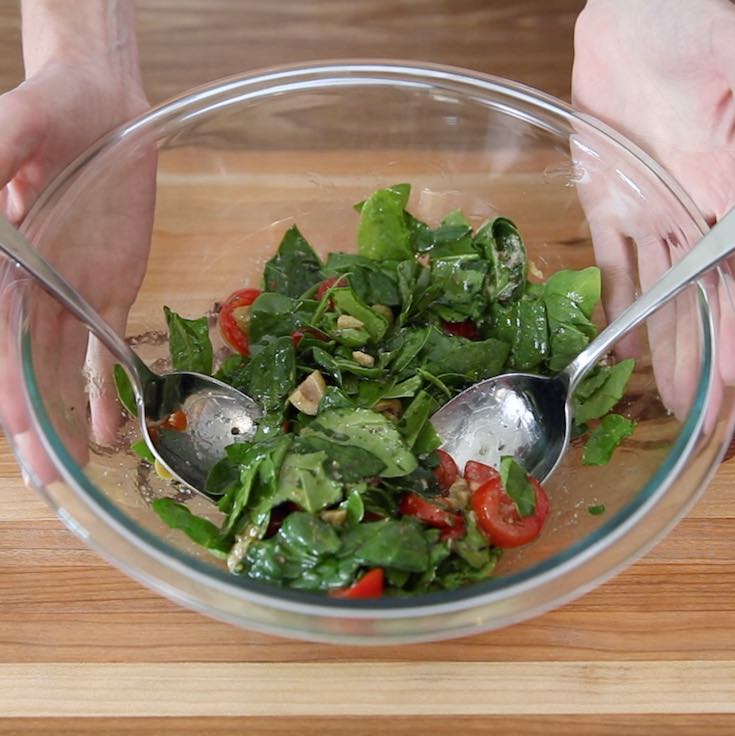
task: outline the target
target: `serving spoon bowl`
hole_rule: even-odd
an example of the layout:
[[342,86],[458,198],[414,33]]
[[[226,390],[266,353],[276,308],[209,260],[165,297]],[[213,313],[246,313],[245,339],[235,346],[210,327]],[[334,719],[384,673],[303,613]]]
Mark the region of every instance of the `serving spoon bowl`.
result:
[[[199,492],[203,492],[207,475],[212,466],[225,455],[225,448],[236,440],[248,440],[254,435],[261,412],[256,402],[238,390],[212,377],[182,370],[161,375],[154,373],[76,290],[71,286],[5,218],[0,217],[0,250],[22,267],[47,291],[87,326],[91,331],[121,363],[130,377],[135,394],[137,411],[143,436],[152,453],[176,480]],[[166,425],[166,418],[182,410],[186,417],[186,426],[178,430]]]
[[735,251],[735,209],[732,209],[688,252],[612,322],[563,370],[551,377],[522,373],[506,373],[477,383],[447,402],[432,418],[432,422],[443,442],[443,447],[461,468],[468,460],[479,460],[497,467],[502,456],[512,456],[533,476],[544,482],[558,466],[568,446],[574,419],[572,399],[580,382],[615,343],[699,277]]

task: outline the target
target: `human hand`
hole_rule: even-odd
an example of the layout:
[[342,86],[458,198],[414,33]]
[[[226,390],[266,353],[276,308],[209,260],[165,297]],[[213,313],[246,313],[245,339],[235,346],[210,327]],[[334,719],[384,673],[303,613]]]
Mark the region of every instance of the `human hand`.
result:
[[[645,149],[682,184],[711,225],[735,204],[735,8],[729,0],[590,0],[576,22],[573,79],[573,103],[579,108],[610,124]],[[653,243],[636,230],[635,221],[609,215],[621,208],[614,204],[600,205],[594,201],[595,197],[580,193],[585,211],[598,214],[590,223],[597,261],[603,271],[606,317],[612,321],[635,297],[638,281],[644,290],[679,256],[676,243],[663,236]],[[693,388],[691,319],[671,309],[648,320],[648,333],[657,384],[665,404],[679,415],[687,410]],[[720,379],[725,383],[735,382],[735,308],[731,301],[733,282],[729,268],[725,265],[712,304],[720,337]],[[622,357],[638,354],[639,347],[634,337],[621,342],[617,350]]]

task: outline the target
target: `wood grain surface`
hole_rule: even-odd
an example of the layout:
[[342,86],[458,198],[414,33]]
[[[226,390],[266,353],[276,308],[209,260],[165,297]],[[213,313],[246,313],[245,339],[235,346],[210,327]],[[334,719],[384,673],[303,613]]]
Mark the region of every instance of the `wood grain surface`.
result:
[[[722,466],[706,494],[675,530],[640,562],[577,601],[522,625],[465,639],[421,645],[359,648],[297,642],[240,630],[183,609],[153,593],[109,566],[66,530],[43,501],[25,488],[6,442],[0,445],[0,734],[356,734],[589,734],[735,734],[735,461]],[[399,57],[454,63],[514,78],[562,96],[568,95],[573,20],[583,2],[568,0],[446,0],[360,1],[140,0],[139,31],[145,81],[153,102],[199,83],[247,68],[310,58]],[[8,89],[21,79],[16,0],[0,0],[0,89]]]

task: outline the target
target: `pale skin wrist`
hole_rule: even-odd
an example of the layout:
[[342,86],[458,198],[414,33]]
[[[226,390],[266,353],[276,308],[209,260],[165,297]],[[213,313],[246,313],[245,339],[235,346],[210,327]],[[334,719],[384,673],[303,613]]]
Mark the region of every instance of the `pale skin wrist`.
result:
[[23,50],[26,78],[30,78],[46,67],[61,64],[66,66],[91,65],[109,75],[111,84],[138,91],[141,86],[135,30],[134,0],[22,0],[22,18]]

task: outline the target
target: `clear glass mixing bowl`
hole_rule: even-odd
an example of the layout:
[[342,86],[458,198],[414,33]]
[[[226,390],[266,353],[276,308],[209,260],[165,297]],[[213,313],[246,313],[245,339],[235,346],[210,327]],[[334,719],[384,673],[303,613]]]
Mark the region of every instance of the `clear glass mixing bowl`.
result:
[[[375,189],[405,180],[414,186],[409,209],[432,224],[458,206],[477,224],[500,212],[519,224],[536,269],[547,277],[558,268],[594,265],[593,232],[600,249],[607,234],[621,232],[646,279],[697,241],[707,226],[682,189],[656,164],[620,136],[555,99],[508,81],[456,69],[388,63],[346,63],[294,67],[254,73],[199,88],[149,112],[99,142],[57,179],[24,222],[24,229],[48,259],[115,325],[123,329],[146,360],[165,366],[164,303],[187,316],[200,316],[236,288],[254,284],[287,227],[295,222],[321,253],[354,245],[356,221],[353,205]],[[148,507],[151,499],[172,491],[127,450],[135,428],[108,399],[110,357],[94,346],[82,371],[87,335],[78,323],[6,263],[0,292],[12,319],[3,336],[1,408],[6,431],[29,478],[73,531],[121,569],[163,594],[213,616],[251,628],[311,639],[377,643],[455,636],[517,622],[586,592],[641,555],[685,513],[715,470],[730,434],[734,391],[721,383],[716,366],[716,299],[731,298],[721,272],[685,292],[639,335],[640,357],[623,409],[640,424],[607,467],[583,467],[580,448],[574,446],[548,485],[553,513],[539,541],[504,557],[498,577],[461,590],[416,598],[355,602],[272,588],[235,576],[162,525]],[[587,507],[601,504],[607,512],[591,516]],[[134,302],[125,328],[125,300]],[[616,282],[606,273],[608,294]]]

